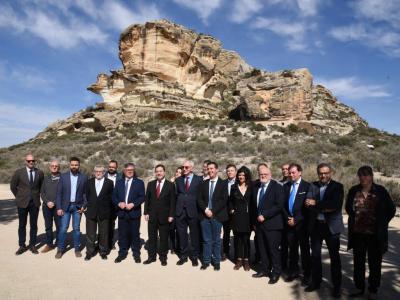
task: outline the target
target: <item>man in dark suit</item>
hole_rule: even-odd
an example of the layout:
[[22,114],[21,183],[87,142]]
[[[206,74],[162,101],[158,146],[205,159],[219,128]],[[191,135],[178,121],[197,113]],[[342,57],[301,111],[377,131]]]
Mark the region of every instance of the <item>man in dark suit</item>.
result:
[[270,170],[266,164],[260,164],[258,168],[259,176],[259,180],[254,183],[254,191],[250,207],[251,223],[255,229],[260,256],[262,264],[262,269],[252,277],[258,278],[266,276],[270,278],[268,284],[275,284],[279,279],[281,272],[281,268],[280,245],[282,237],[283,221],[282,212],[284,200],[284,195],[282,187],[279,183],[271,179],[272,175]]
[[[223,224],[223,250],[222,254],[221,261],[225,261],[229,256],[230,248],[230,243],[231,221],[231,214],[228,213],[228,220],[226,220]],[[237,168],[234,164],[228,164],[226,167],[226,172],[227,178],[225,182],[227,186],[228,194],[228,198],[230,195],[231,187],[235,184]]]
[[57,211],[57,215],[61,217],[61,222],[57,245],[58,249],[55,257],[59,259],[61,258],[65,249],[65,240],[71,217],[72,217],[73,237],[73,241],[76,257],[81,257],[82,255],[80,251],[80,226],[81,216],[86,205],[86,190],[87,176],[80,172],[80,160],[76,157],[70,157],[70,171],[62,174],[61,175],[57,188],[56,205]]
[[175,213],[176,219],[176,224],[179,238],[180,250],[180,258],[176,265],[182,265],[187,262],[189,255],[188,227],[189,228],[190,234],[191,250],[190,257],[193,266],[198,266],[198,261],[200,249],[200,236],[198,215],[197,198],[199,191],[199,189],[203,181],[202,177],[193,174],[193,162],[189,161],[185,161],[183,165],[183,176],[176,179],[176,192],[177,196],[176,201],[176,209]]
[[112,197],[114,186],[112,180],[105,178],[104,175],[105,171],[103,166],[95,166],[94,171],[95,177],[88,180],[86,190],[87,205],[85,209],[86,223],[86,247],[87,251],[85,259],[88,262],[95,254],[96,249],[97,229],[98,227],[98,243],[100,256],[103,260],[107,259],[107,254],[109,251],[108,235],[109,221],[113,207]]
[[218,166],[216,162],[210,162],[208,165],[208,171],[209,179],[205,180],[201,185],[197,201],[200,212],[199,214],[203,240],[203,257],[201,270],[207,269],[211,263],[216,271],[220,270],[221,252],[221,241],[220,237],[221,233],[222,225],[228,218],[227,203],[228,205],[228,194],[227,185],[225,181],[218,177]]
[[30,233],[29,250],[35,254],[39,254],[36,247],[37,231],[37,225],[40,203],[40,191],[44,176],[42,171],[35,167],[35,158],[31,153],[25,156],[25,167],[17,170],[12,177],[10,184],[10,188],[15,197],[17,207],[19,222],[18,232],[19,242],[19,248],[15,254],[19,255],[23,253],[28,249],[25,244],[26,240],[26,228],[28,215],[29,213],[30,225]]
[[[117,217],[116,212],[116,207],[112,205],[112,209],[110,215],[108,232],[109,232],[108,236],[109,250],[115,249],[114,242],[115,222]],[[113,181],[113,184],[115,188],[115,186],[116,182],[123,177],[122,174],[121,174],[117,172],[118,168],[118,162],[115,160],[110,160],[108,164],[108,171],[105,173],[105,177]]]
[[148,244],[148,258],[143,264],[149,264],[156,261],[157,247],[157,238],[159,233],[160,238],[159,257],[162,267],[167,265],[168,244],[169,224],[173,222],[173,218],[175,214],[175,185],[171,182],[165,179],[165,165],[160,164],[155,167],[155,172],[156,180],[150,181],[148,184],[146,193],[144,210],[145,220],[148,221],[148,235],[149,239]]
[[332,175],[332,170],[329,164],[323,163],[318,165],[317,170],[319,181],[313,183],[305,204],[309,209],[309,230],[311,237],[312,261],[312,279],[311,283],[304,291],[309,292],[319,289],[322,278],[321,247],[324,239],[329,252],[331,275],[333,286],[332,296],[336,298],[340,298],[341,280],[342,282],[341,262],[339,253],[340,243],[340,234],[344,229],[342,211],[344,193],[344,189],[342,184],[331,179]]
[[134,260],[137,264],[141,262],[140,253],[141,242],[140,239],[140,231],[141,205],[144,201],[145,197],[145,191],[144,182],[135,176],[135,165],[132,163],[126,163],[124,166],[124,178],[118,180],[115,187],[113,195],[113,202],[117,207],[119,246],[119,251],[118,256],[115,260],[115,263],[119,263],[126,258],[130,247],[132,250]]
[[310,184],[301,178],[302,172],[301,166],[297,164],[290,164],[289,169],[289,173],[291,181],[284,185],[285,196],[284,217],[286,221],[286,226],[285,231],[288,247],[283,249],[286,254],[288,250],[288,269],[285,280],[286,282],[290,282],[299,276],[299,268],[298,264],[299,258],[299,246],[300,246],[302,270],[303,274],[302,285],[304,286],[309,284],[311,273],[311,265],[310,246],[308,228],[308,210],[305,205],[307,194],[310,189]]

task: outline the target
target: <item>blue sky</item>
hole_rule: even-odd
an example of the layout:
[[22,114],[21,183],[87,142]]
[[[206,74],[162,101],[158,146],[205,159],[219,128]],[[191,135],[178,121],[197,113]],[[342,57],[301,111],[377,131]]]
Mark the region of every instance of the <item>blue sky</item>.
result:
[[209,0],[202,1],[176,0],[153,1],[99,0],[2,0],[0,7],[0,146],[7,146],[24,141],[32,137],[52,122],[65,117],[100,100],[99,96],[85,90],[95,80],[98,73],[121,68],[121,64],[118,58],[118,38],[121,31],[129,25],[155,19],[165,18],[200,32],[210,34],[221,40],[224,48],[236,51],[251,65],[270,71],[307,67],[314,74],[314,83],[321,83],[331,90],[342,102],[351,106],[374,127],[393,133],[400,133],[400,0],[361,0],[353,1],[317,0]]

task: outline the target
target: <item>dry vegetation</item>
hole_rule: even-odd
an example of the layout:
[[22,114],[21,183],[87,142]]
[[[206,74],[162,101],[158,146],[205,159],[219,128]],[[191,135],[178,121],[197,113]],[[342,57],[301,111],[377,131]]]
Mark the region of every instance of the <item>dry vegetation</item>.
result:
[[[345,184],[346,189],[356,182],[356,169],[363,164],[370,165],[384,176],[393,178],[393,180],[385,180],[384,184],[390,191],[396,202],[400,205],[400,166],[394,162],[400,162],[400,137],[369,128],[356,128],[350,135],[340,136],[317,133],[311,136],[294,125],[284,128],[271,126],[267,128],[250,122],[189,120],[182,119],[178,121],[153,120],[114,132],[92,133],[77,133],[59,137],[55,136],[42,140],[35,140],[6,148],[0,149],[0,182],[9,182],[12,172],[23,163],[23,157],[28,152],[34,153],[39,161],[39,166],[46,171],[49,160],[53,157],[58,157],[66,169],[68,157],[75,155],[83,159],[82,168],[89,174],[95,164],[105,163],[112,158],[121,162],[134,161],[137,165],[139,175],[146,179],[152,176],[154,165],[159,162],[166,164],[168,176],[172,176],[176,166],[180,165],[185,158],[192,159],[199,168],[203,159],[213,159],[221,165],[221,171],[226,164],[232,162],[238,165],[246,165],[254,171],[257,164],[264,161],[270,163],[275,176],[279,177],[279,166],[285,162],[298,162],[304,166],[304,178],[314,181],[316,164],[323,161],[331,163],[335,169],[335,178]],[[375,150],[368,149],[367,144],[375,145]]]

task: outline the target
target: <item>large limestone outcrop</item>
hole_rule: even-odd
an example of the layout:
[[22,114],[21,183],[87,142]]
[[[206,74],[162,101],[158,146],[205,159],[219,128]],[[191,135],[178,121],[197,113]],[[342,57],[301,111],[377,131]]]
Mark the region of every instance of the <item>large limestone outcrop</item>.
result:
[[223,49],[220,41],[208,35],[200,34],[166,20],[159,20],[143,24],[136,24],[129,27],[120,35],[119,55],[123,68],[107,74],[99,74],[95,83],[89,86],[88,90],[100,95],[103,100],[90,110],[76,113],[66,120],[54,123],[37,137],[42,138],[55,132],[59,135],[67,134],[71,132],[86,132],[105,131],[128,126],[153,118],[161,118],[174,119],[182,117],[186,118],[252,120],[266,125],[273,124],[284,126],[291,124],[305,124],[307,128],[342,134],[349,133],[355,126],[367,124],[352,109],[340,103],[328,90],[321,86],[314,86],[312,76],[307,69],[289,70],[274,72],[261,71],[250,66],[235,52]]

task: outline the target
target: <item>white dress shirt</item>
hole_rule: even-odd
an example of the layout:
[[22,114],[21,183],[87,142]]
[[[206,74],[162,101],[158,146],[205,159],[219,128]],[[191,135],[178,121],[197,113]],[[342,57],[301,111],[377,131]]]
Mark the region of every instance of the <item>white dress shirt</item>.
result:
[[35,169],[33,168],[31,169],[27,167],[26,168],[28,176],[29,181],[30,179],[30,173],[31,173],[30,171],[32,170],[32,177],[34,182],[35,178]]
[[260,181],[260,187],[258,191],[257,198],[257,206],[258,208],[259,200],[261,199],[259,199],[262,188],[263,188],[262,185],[265,184],[264,190],[265,188],[264,192],[266,192],[267,189],[270,182],[269,180],[267,183],[261,183]]
[[134,178],[126,178],[124,183],[126,186],[126,182],[128,182],[128,188],[126,192],[125,199],[125,203],[128,204],[128,198],[131,186],[133,179]]
[[103,186],[104,181],[104,177],[100,179],[100,180],[96,178],[95,181],[95,183],[96,193],[98,197],[100,193]]
[[[160,193],[161,193],[163,186],[165,182],[165,177],[161,180],[160,185]],[[156,181],[156,188],[157,190],[157,186],[159,183],[158,178]]]

